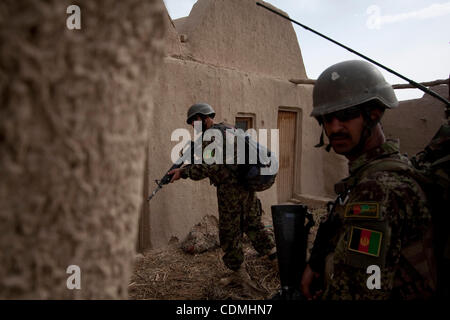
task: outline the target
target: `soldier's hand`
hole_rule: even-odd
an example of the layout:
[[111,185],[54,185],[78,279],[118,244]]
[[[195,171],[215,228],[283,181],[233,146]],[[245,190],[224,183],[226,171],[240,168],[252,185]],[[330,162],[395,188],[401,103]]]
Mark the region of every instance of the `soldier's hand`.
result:
[[311,286],[314,280],[319,278],[320,274],[316,272],[314,272],[308,264],[304,270],[301,282],[301,289],[304,296],[309,300],[315,299],[319,296],[317,293],[311,292]]
[[173,175],[170,182],[172,183],[177,180],[181,178],[181,170],[183,169],[178,168],[176,169],[174,169],[168,172],[169,176],[170,175],[174,174]]

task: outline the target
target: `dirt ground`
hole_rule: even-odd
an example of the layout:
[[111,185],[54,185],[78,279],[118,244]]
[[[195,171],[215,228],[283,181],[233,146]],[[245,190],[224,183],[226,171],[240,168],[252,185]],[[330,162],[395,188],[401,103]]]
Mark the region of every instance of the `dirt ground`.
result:
[[[224,265],[222,261],[223,252],[218,246],[201,253],[191,254],[183,251],[179,242],[175,241],[164,249],[151,250],[137,256],[134,271],[129,284],[129,298],[139,300],[225,300],[229,299],[238,300],[269,299],[277,293],[280,287],[278,269],[266,257],[260,257],[251,245],[248,239],[244,236],[245,267],[253,280],[261,290],[262,294],[255,295],[247,291],[240,285],[231,284],[227,286],[220,284],[219,279],[231,273]],[[313,243],[318,223],[311,230],[308,242],[309,251]],[[324,210],[313,211],[314,220],[318,222]]]
[[279,287],[278,273],[267,259],[260,257],[248,243],[245,243],[245,267],[252,278],[266,293],[264,297],[251,295],[240,286],[233,285],[223,286],[219,283],[220,278],[230,273],[221,260],[222,252],[220,248],[194,255],[186,253],[176,245],[171,245],[168,249],[150,251],[146,252],[143,257],[137,260],[129,288],[129,299],[184,300],[222,300],[231,299],[235,300],[248,299],[261,299],[270,297],[276,293]]

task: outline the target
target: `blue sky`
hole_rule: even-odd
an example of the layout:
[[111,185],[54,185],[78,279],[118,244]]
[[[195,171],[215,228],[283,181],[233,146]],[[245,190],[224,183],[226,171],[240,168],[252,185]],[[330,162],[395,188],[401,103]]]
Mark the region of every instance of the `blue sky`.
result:
[[[288,13],[290,17],[362,53],[413,80],[420,82],[448,78],[450,71],[450,1],[416,0],[397,0],[393,1],[379,0],[267,0],[273,5]],[[302,53],[308,77],[315,80],[325,68],[333,64],[345,60],[360,58],[340,47],[294,24]],[[187,16],[196,0],[164,0],[172,19]],[[401,100],[421,97],[423,92],[416,89],[396,90],[397,97]],[[405,81],[381,69],[387,81],[393,84],[405,83]]]

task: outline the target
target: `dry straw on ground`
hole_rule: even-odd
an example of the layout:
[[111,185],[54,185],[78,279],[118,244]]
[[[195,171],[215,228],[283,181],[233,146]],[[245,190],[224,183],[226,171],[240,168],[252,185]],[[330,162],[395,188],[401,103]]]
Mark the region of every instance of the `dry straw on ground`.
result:
[[231,299],[235,300],[246,299],[261,299],[268,298],[275,294],[279,287],[278,273],[267,259],[259,256],[247,241],[244,246],[245,258],[245,265],[249,274],[253,279],[265,292],[265,296],[253,296],[245,291],[241,286],[236,285],[222,286],[219,282],[220,278],[230,273],[221,260],[222,252],[220,248],[193,255],[186,253],[175,244],[164,250],[155,250],[146,252],[136,263],[134,272],[129,287],[129,299],[185,300],[222,300]]
[[[222,261],[223,251],[219,248],[215,248],[202,253],[192,254],[184,252],[178,242],[171,244],[168,248],[161,250],[152,250],[145,253],[136,259],[135,269],[129,284],[129,299],[169,300],[218,300],[267,299],[276,294],[280,286],[278,271],[267,258],[259,256],[245,236],[244,238],[245,266],[249,274],[254,281],[264,292],[264,296],[257,296],[247,292],[241,285],[234,285],[222,286],[219,281],[221,277],[228,275],[230,271],[225,267]],[[316,223],[309,238],[308,247],[312,246],[318,224]],[[324,213],[324,210],[314,210],[314,217],[317,222]]]

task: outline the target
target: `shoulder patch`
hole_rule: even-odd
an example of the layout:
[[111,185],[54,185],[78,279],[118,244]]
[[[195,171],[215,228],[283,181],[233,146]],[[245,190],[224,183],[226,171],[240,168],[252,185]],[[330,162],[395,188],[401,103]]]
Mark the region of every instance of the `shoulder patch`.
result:
[[210,159],[214,157],[215,153],[215,149],[211,150],[204,150],[203,154],[203,158],[206,159]]
[[356,218],[371,219],[376,219],[380,218],[379,203],[375,202],[353,202],[346,205],[345,211],[344,218],[353,218],[358,219]]
[[357,227],[353,226],[351,227],[350,240],[348,246],[348,250],[371,256],[378,257],[380,256],[380,252],[382,241],[383,233],[378,231]]

